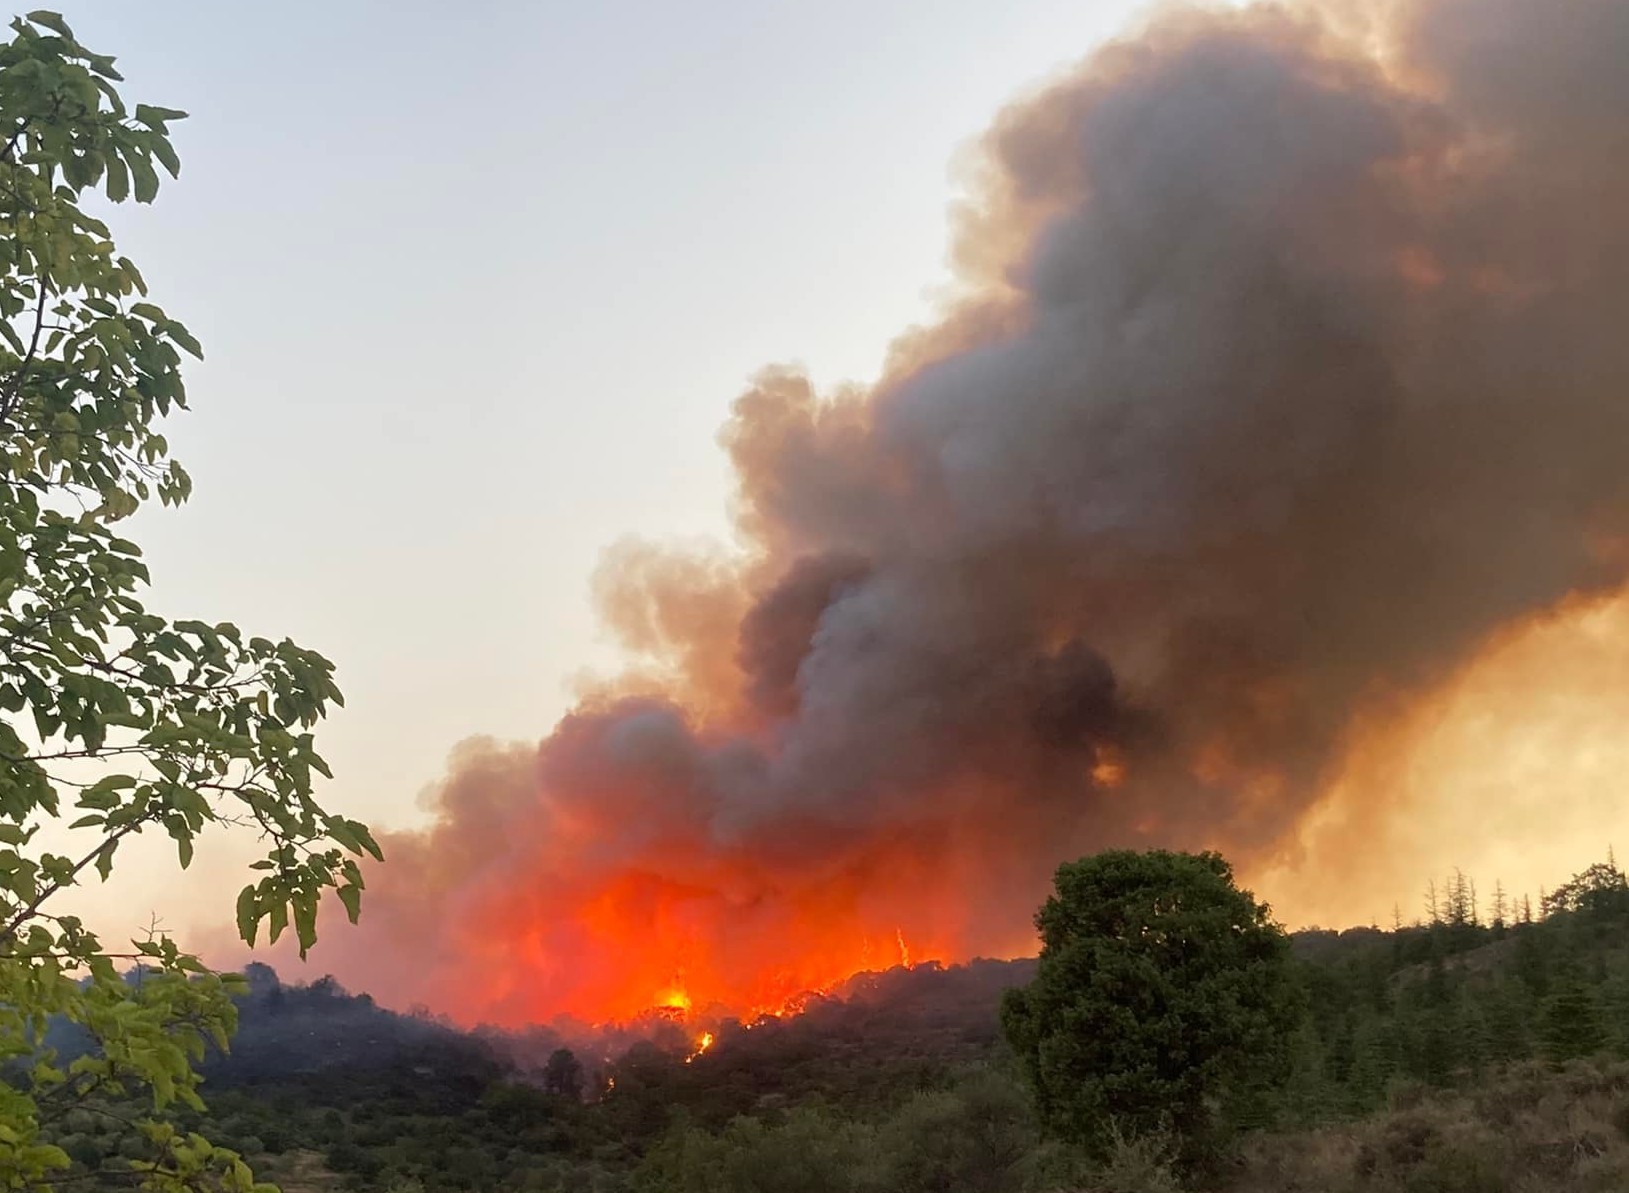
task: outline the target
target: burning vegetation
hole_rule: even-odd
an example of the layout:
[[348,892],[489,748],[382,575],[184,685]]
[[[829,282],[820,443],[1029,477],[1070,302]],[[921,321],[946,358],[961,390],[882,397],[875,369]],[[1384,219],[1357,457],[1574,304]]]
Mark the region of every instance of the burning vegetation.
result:
[[1517,626],[1610,599],[1629,579],[1629,139],[1629,8],[1602,0],[1419,0],[1393,5],[1170,13],[999,116],[983,143],[983,170],[954,237],[961,291],[936,324],[902,335],[877,382],[820,394],[796,371],[768,370],[738,399],[721,439],[735,471],[737,543],[713,556],[630,542],[611,551],[595,586],[605,619],[636,659],[628,674],[594,687],[539,745],[463,744],[434,793],[430,827],[388,837],[360,927],[327,935],[315,962],[354,984],[473,1021],[622,1020],[665,1006],[694,1024],[775,1013],[862,970],[1032,951],[1031,915],[1058,861],[1110,845],[1224,848],[1246,874],[1297,864],[1304,825],[1322,812],[1357,740],[1384,754],[1372,726],[1429,696]]

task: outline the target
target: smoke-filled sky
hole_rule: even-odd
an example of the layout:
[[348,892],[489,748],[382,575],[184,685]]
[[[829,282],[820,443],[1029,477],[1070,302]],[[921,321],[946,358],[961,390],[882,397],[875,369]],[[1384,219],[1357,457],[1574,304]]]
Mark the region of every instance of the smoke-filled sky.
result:
[[[1500,861],[1500,845],[1524,841],[1508,884],[1520,888],[1540,859],[1579,864],[1624,818],[1598,813],[1624,760],[1613,715],[1625,707],[1629,502],[1629,347],[1619,328],[1629,295],[1629,5],[1616,0],[1418,0],[1406,4],[1168,12],[1114,44],[1054,24],[1046,44],[1075,32],[1081,62],[969,123],[957,205],[939,222],[947,190],[912,215],[947,246],[953,276],[933,309],[876,298],[911,261],[857,196],[879,179],[821,171],[812,221],[773,224],[820,262],[856,254],[854,277],[818,296],[765,259],[742,263],[740,309],[788,318],[791,338],[837,345],[837,374],[774,362],[652,433],[660,395],[606,413],[592,378],[630,368],[660,393],[686,394],[739,331],[704,262],[662,302],[649,293],[691,225],[717,228],[738,261],[763,232],[755,174],[705,203],[682,182],[750,159],[797,171],[806,110],[716,124],[700,164],[656,137],[636,197],[671,219],[640,253],[623,241],[600,275],[528,270],[537,308],[516,311],[480,286],[561,220],[535,161],[536,213],[507,220],[485,209],[489,189],[448,169],[437,127],[370,94],[382,144],[412,143],[431,170],[402,202],[420,217],[382,273],[437,304],[369,349],[343,336],[345,313],[370,301],[344,265],[309,277],[300,326],[348,352],[330,364],[355,392],[328,406],[323,354],[271,347],[313,444],[261,431],[257,508],[238,506],[230,541],[317,582],[314,596],[392,633],[375,678],[415,711],[381,727],[379,748],[420,761],[435,718],[492,736],[460,747],[373,879],[363,924],[318,961],[395,1004],[421,1000],[469,1020],[623,1016],[668,1000],[747,1011],[911,952],[950,959],[1024,951],[1030,914],[1058,861],[1108,844],[1220,847],[1293,918],[1352,919],[1411,896],[1434,868]],[[586,525],[608,546],[584,584],[624,666],[601,664],[557,726],[528,651],[557,596],[542,595]],[[933,139],[906,98],[813,129],[899,169]],[[644,519],[621,498],[639,471],[687,459],[680,431],[725,451],[721,488],[668,474],[668,508]],[[600,343],[579,391],[561,402],[518,384],[561,341]],[[462,371],[485,350],[512,362],[508,407]],[[309,484],[326,498],[291,540],[278,496]],[[297,171],[279,171],[278,201],[322,224]],[[524,500],[557,491],[547,461],[568,455],[578,480],[551,509]],[[435,402],[396,397],[387,368],[435,380]],[[618,223],[615,201],[578,213],[589,238]],[[389,187],[364,209],[334,214],[365,228],[400,195]],[[367,812],[405,809],[405,791],[346,800]],[[905,38],[896,67],[908,77],[934,49]],[[509,330],[498,345],[471,341],[470,313]],[[842,353],[894,334],[880,368]]]
[[[196,483],[198,500],[140,524],[158,585],[154,607],[289,634],[335,658],[348,702],[321,735],[337,777],[327,796],[351,814],[398,828],[424,819],[416,797],[443,769],[450,748],[473,733],[534,740],[568,707],[578,673],[616,665],[616,643],[597,626],[589,585],[602,550],[623,534],[713,538],[727,531],[728,468],[713,438],[734,394],[766,361],[804,361],[824,383],[873,376],[898,329],[925,317],[945,277],[946,216],[961,152],[1000,104],[1124,25],[1135,0],[746,0],[538,2],[387,0],[221,4],[203,0],[65,0],[57,6],[90,46],[117,55],[131,95],[193,113],[175,127],[184,173],[153,208],[116,210],[112,228],[168,308],[200,336],[208,358],[187,373],[194,409],[167,433]],[[176,929],[207,921],[250,851],[221,838],[180,882],[166,842],[141,843],[129,854],[127,885],[87,893],[90,912],[120,932],[157,914]]]

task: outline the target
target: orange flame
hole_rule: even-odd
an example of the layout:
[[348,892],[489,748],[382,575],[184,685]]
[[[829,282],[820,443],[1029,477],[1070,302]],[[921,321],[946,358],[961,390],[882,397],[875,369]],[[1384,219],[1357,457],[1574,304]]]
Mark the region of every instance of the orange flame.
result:
[[713,1033],[709,1031],[703,1031],[693,1051],[686,1056],[684,1063],[688,1064],[711,1048],[715,1040]]
[[680,981],[676,980],[675,984],[657,994],[654,1004],[657,1008],[679,1012],[681,1016],[688,1016],[693,1008],[692,999]]

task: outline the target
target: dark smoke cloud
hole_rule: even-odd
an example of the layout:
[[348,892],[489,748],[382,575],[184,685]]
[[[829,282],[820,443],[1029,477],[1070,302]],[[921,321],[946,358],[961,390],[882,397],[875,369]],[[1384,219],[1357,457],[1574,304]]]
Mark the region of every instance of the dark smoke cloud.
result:
[[[818,934],[902,932],[954,957],[1022,946],[1030,912],[1058,860],[1115,842],[1221,846],[1247,862],[1283,849],[1327,780],[1344,732],[1368,705],[1436,682],[1500,628],[1572,595],[1622,586],[1629,555],[1629,4],[1616,0],[1429,0],[1380,9],[1173,14],[1000,115],[985,141],[982,182],[956,237],[966,294],[938,325],[904,336],[879,383],[822,397],[798,374],[769,371],[738,402],[722,437],[738,479],[739,556],[710,558],[625,546],[596,582],[601,605],[642,663],[635,679],[592,696],[535,749],[469,746],[436,794],[434,827],[392,839],[361,928],[319,960],[396,1003],[423,999],[461,1015],[517,1020],[590,1007],[675,959],[717,996],[797,965]],[[648,931],[612,957],[600,916]]]

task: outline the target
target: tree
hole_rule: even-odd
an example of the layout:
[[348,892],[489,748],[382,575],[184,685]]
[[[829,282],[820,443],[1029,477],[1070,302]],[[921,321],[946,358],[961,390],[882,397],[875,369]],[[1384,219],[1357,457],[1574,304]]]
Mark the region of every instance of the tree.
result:
[[1542,1030],[1545,1055],[1552,1061],[1561,1062],[1593,1055],[1606,1047],[1607,1036],[1595,991],[1574,975],[1569,974],[1545,1003]]
[[1615,857],[1609,849],[1608,861],[1591,865],[1541,899],[1542,913],[1547,917],[1570,913],[1580,913],[1603,918],[1623,915],[1629,911],[1629,878],[1616,866]]
[[[63,1112],[89,1099],[148,1099],[131,1165],[150,1188],[248,1188],[252,1180],[239,1158],[163,1121],[171,1102],[199,1107],[195,1067],[209,1038],[223,1046],[236,1020],[231,997],[243,983],[209,971],[159,931],[116,954],[60,907],[59,896],[94,876],[109,880],[120,845],[148,829],[169,834],[184,868],[206,826],[236,824],[256,828],[270,844],[260,878],[237,899],[237,927],[251,944],[263,922],[274,940],[292,924],[303,952],[313,941],[319,896],[333,890],[354,919],[364,883],[356,859],[380,854],[364,825],[326,812],[314,797],[314,776],[328,774],[310,731],[341,698],[328,660],[287,640],[247,637],[235,626],[158,617],[138,599],[149,579],[138,546],[119,534],[119,523],[152,499],[171,506],[188,498],[191,480],[170,455],[159,423],[186,405],[180,361],[201,351],[186,328],[149,300],[142,276],[80,202],[99,189],[113,202],[154,200],[160,171],[179,176],[168,127],[185,113],[122,101],[113,59],[84,48],[57,14],[41,11],[13,21],[0,53],[0,858],[0,1054],[11,1062],[9,1082],[0,1089],[0,1183],[11,1189],[44,1186],[71,1161],[49,1138]],[[48,1020],[75,1024],[95,1045],[66,1064],[38,1046]],[[135,960],[140,982],[119,976]]]
[[1042,946],[1036,978],[1029,986],[1008,992],[1002,1006],[1002,1025],[1031,1085],[1041,1119],[1051,1132],[1105,1155],[1116,1128],[1136,1133],[1173,1131],[1190,1161],[1204,1154],[1219,1132],[1259,1102],[1265,1090],[1285,1079],[1303,1003],[1291,967],[1288,939],[1265,907],[1235,885],[1229,864],[1217,854],[1115,851],[1063,865],[1056,873],[1056,890],[1036,915]]
[[583,1089],[583,1069],[581,1063],[570,1049],[560,1048],[551,1053],[542,1072],[545,1092],[574,1101],[581,1101]]

